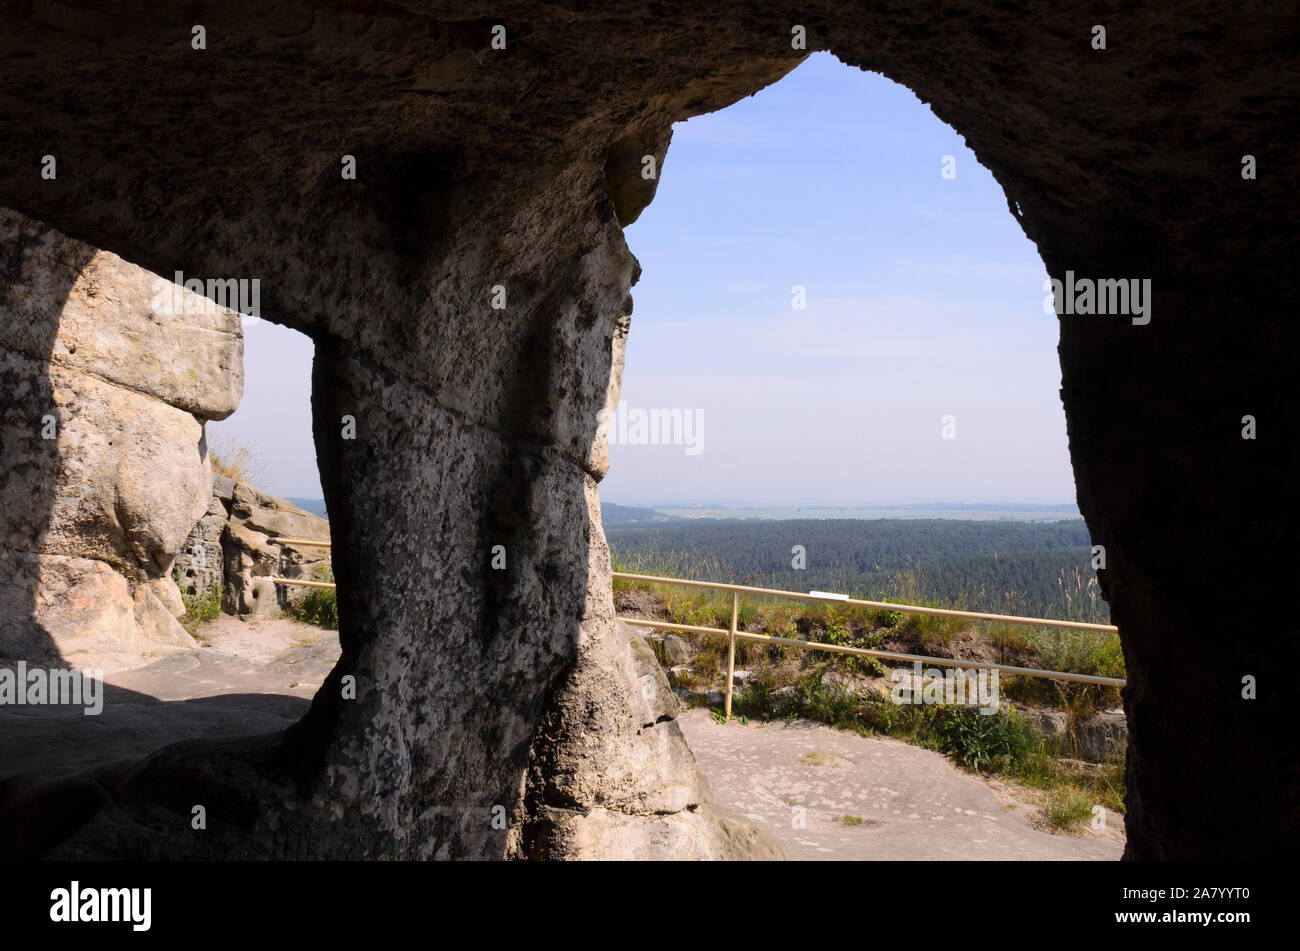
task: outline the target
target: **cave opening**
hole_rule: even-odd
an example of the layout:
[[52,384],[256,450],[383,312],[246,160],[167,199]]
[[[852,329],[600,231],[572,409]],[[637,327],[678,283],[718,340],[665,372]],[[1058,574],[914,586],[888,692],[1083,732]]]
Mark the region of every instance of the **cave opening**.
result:
[[[226,96],[211,96],[212,71],[196,70],[181,19],[137,18],[96,49],[99,82],[60,65],[85,56],[92,23],[73,33],[43,17],[18,17],[4,36],[13,69],[3,204],[148,269],[260,275],[275,309],[320,333],[316,396],[323,420],[375,406],[357,443],[321,457],[339,539],[355,554],[352,670],[373,685],[367,705],[340,706],[317,744],[332,767],[322,780],[269,794],[264,745],[172,751],[135,770],[76,848],[143,855],[176,854],[119,817],[152,815],[182,771],[267,800],[263,821],[185,848],[232,854],[499,854],[496,841],[471,822],[423,821],[426,806],[472,789],[517,789],[525,741],[577,653],[569,633],[607,634],[598,510],[585,504],[604,469],[588,428],[609,379],[610,335],[627,290],[621,236],[599,183],[613,144],[654,139],[675,118],[721,105],[772,82],[793,64],[789,16],[751,17],[744,6],[646,19],[578,9],[478,65],[472,110],[465,109],[465,48],[482,49],[482,27],[461,19],[430,40],[428,18],[388,7],[383,20],[318,18],[307,44],[248,10],[240,56],[200,54],[230,80]],[[1046,10],[1034,18],[992,3],[950,17],[895,5],[847,10],[816,5],[801,13],[811,44],[903,81],[964,135],[1001,182],[1051,274],[1152,280],[1156,317],[1146,325],[1088,319],[1061,322],[1061,380],[1081,510],[1110,557],[1103,576],[1130,665],[1129,851],[1136,858],[1253,856],[1272,852],[1294,835],[1295,778],[1274,750],[1284,693],[1242,697],[1242,678],[1267,668],[1286,632],[1263,622],[1235,639],[1203,620],[1205,591],[1283,591],[1287,521],[1243,512],[1240,499],[1264,497],[1292,471],[1283,442],[1244,441],[1241,420],[1285,392],[1290,325],[1275,315],[1290,286],[1294,210],[1284,199],[1286,158],[1290,23],[1282,16],[1210,12],[1170,50],[1171,11],[1143,8],[1108,13],[1112,47],[1096,50],[1077,12]],[[480,533],[463,525],[495,527],[493,499],[473,487],[506,482],[526,459],[540,502],[505,528],[548,542],[545,586],[525,578],[492,606],[521,605],[497,656],[425,649],[432,628],[443,645],[473,644],[461,604],[482,601]],[[420,244],[393,240],[385,178],[405,154],[466,156],[446,174],[458,227],[445,231],[436,295],[409,265]],[[4,506],[26,565],[71,557],[40,531],[63,502],[56,463],[81,459],[44,448],[39,468],[9,466],[21,502]],[[37,359],[9,372],[34,395],[5,435],[6,447],[23,445],[63,383],[46,372],[52,337],[17,344]],[[523,273],[513,308],[489,319],[480,281]],[[383,802],[322,832],[302,804]],[[250,117],[303,135],[256,134],[230,148],[229,130]],[[184,381],[173,381],[171,419],[194,450]],[[519,340],[554,341],[551,364],[521,360]],[[58,181],[32,174],[46,143],[58,143]],[[360,177],[336,184],[339,156],[356,153]],[[185,123],[189,136],[157,138],[158,116]],[[370,782],[368,765],[397,764],[396,781]],[[16,619],[29,616],[36,581],[19,591]],[[424,450],[435,442],[456,447],[455,467]],[[61,277],[43,299],[51,316],[67,290]],[[718,447],[709,416],[698,461]],[[474,734],[460,729],[471,709],[486,725]],[[490,702],[499,695],[521,698],[515,711]],[[134,537],[161,523],[137,516]],[[959,415],[958,445],[972,433]],[[534,385],[510,387],[525,369]]]
[[315,343],[303,333],[254,315],[240,313],[243,335],[243,395],[238,409],[230,417],[206,424],[207,458],[213,474],[213,497],[209,511],[194,529],[177,559],[176,575],[187,609],[186,620],[201,648],[252,664],[258,679],[270,685],[280,667],[283,691],[304,700],[320,684],[337,656],[337,607],[334,593],[329,524],[313,437],[310,384]]
[[[1079,511],[1060,390],[1059,328],[1046,267],[998,181],[953,130],[904,86],[819,53],[748,99],[677,124],[660,168],[656,197],[624,231],[640,267],[618,402],[604,411],[611,469],[601,485],[602,519],[615,571],[1106,625],[1110,611],[1099,590],[1091,537]],[[1124,659],[1117,634],[973,622],[960,627],[924,618],[870,618],[750,597],[737,610],[742,631],[1058,670],[1122,679]],[[1075,758],[1085,754],[1100,780],[1088,792],[1116,827],[1123,809],[1124,728],[1119,689],[1007,676],[1001,696],[1044,733],[1069,723],[1043,745]],[[737,711],[783,720],[802,693],[866,673],[868,687],[895,665],[813,661],[808,652],[737,642]],[[689,705],[718,705],[727,678],[726,641],[696,632],[667,644],[663,630],[644,629],[680,698]],[[619,613],[726,629],[731,595],[617,579],[613,592]],[[1117,859],[1122,839],[1106,843]]]
[[[645,507],[676,518],[943,518],[1046,522],[1079,518],[1063,408],[1057,320],[1042,308],[1047,271],[999,185],[955,131],[934,116],[908,88],[819,52],[774,84],[732,106],[677,124],[655,200],[624,233],[641,266],[618,404],[607,409],[610,471],[600,486],[607,529],[625,525]],[[1079,539],[1069,557],[1095,593],[1088,547]]]

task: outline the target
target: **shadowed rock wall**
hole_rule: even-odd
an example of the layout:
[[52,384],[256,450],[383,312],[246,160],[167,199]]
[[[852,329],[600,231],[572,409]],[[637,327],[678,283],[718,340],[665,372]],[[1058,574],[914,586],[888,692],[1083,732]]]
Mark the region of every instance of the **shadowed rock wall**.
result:
[[6,398],[0,405],[0,563],[0,657],[110,671],[137,664],[142,654],[195,646],[176,619],[185,612],[170,570],[188,532],[205,507],[211,479],[202,423],[233,413],[242,392],[242,336],[236,314],[217,311],[205,300],[175,287],[176,296],[213,312],[195,315],[165,313],[152,307],[160,289],[170,298],[174,286],[108,252],[100,252],[20,214],[0,208],[0,258],[8,263],[0,278],[0,373]]
[[[1055,3],[831,3],[494,4],[491,9],[411,0],[398,4],[258,2],[131,7],[4,4],[0,200],[155,271],[261,280],[263,314],[316,338],[315,433],[335,543],[344,657],[305,721],[287,736],[214,748],[189,745],[110,778],[119,824],[93,817],[66,850],[175,855],[178,847],[119,819],[147,813],[183,825],[195,795],[221,804],[228,822],[193,851],[277,855],[491,856],[565,852],[577,836],[542,817],[548,764],[571,744],[548,732],[607,646],[615,632],[594,487],[606,464],[595,415],[614,398],[636,264],[620,232],[655,191],[639,176],[643,154],[664,160],[672,122],[723,106],[774,81],[799,62],[791,26],[805,26],[809,45],[906,84],[960,132],[997,178],[1052,275],[1152,279],[1151,323],[1116,317],[1062,317],[1062,390],[1082,512],[1108,560],[1100,576],[1129,661],[1129,856],[1147,858],[1259,856],[1296,844],[1298,775],[1274,738],[1286,715],[1278,677],[1296,658],[1296,626],[1263,608],[1290,588],[1281,555],[1296,537],[1294,517],[1255,500],[1281,499],[1296,458],[1279,410],[1295,335],[1295,138],[1297,14],[1284,7],[1223,2],[1068,7]],[[1238,605],[1229,625],[1207,623],[1206,597],[1221,593]],[[1259,677],[1258,700],[1242,700],[1244,676]],[[1246,414],[1259,419],[1259,439],[1240,438]],[[508,831],[492,828],[494,805],[511,814]],[[506,49],[491,49],[494,24],[507,27]],[[43,155],[57,158],[57,179],[41,178]],[[1107,27],[1107,49],[1091,47],[1095,23]],[[1244,154],[1256,157],[1258,177],[1242,179]],[[193,24],[206,27],[206,49],[191,46]],[[344,677],[356,677],[357,699],[343,700]],[[495,545],[505,546],[507,568],[491,567]],[[345,155],[356,159],[356,179],[340,175]],[[52,834],[71,835],[76,810]]]

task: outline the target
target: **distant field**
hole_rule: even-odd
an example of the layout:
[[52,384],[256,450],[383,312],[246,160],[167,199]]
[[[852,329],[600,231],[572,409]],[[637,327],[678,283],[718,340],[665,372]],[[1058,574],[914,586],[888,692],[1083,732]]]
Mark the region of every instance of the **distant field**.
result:
[[860,508],[807,507],[803,508],[752,508],[728,506],[712,508],[673,508],[657,507],[655,511],[678,518],[695,519],[705,518],[782,520],[801,519],[949,519],[979,521],[1011,521],[1044,522],[1082,518],[1074,507],[1057,507],[1038,509],[1006,508],[915,508],[911,507],[889,508],[880,507]]

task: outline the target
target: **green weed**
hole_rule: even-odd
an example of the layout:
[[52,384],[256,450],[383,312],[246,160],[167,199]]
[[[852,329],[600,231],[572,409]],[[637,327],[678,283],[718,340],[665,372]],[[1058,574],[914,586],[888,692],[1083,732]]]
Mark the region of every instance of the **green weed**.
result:
[[[295,619],[303,623],[310,624],[329,630],[338,630],[337,598],[335,589],[309,588],[299,605],[292,612]],[[334,577],[329,566],[320,565],[314,573],[314,580],[334,583]]]

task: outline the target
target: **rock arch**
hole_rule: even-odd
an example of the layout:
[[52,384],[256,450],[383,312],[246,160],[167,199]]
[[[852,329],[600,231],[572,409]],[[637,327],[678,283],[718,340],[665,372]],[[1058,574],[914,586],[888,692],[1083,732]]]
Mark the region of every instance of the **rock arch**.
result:
[[[625,165],[649,153],[661,164],[674,121],[728,105],[797,65],[790,29],[804,25],[809,46],[905,83],[961,133],[996,178],[1051,273],[1150,278],[1156,290],[1149,326],[1104,317],[1062,320],[1062,389],[1082,512],[1109,553],[1102,584],[1122,633],[1129,670],[1129,855],[1136,858],[1253,857],[1295,844],[1297,776],[1271,742],[1284,716],[1280,690],[1243,703],[1240,677],[1295,658],[1295,624],[1232,624],[1251,633],[1225,640],[1206,616],[1207,593],[1258,605],[1288,590],[1276,557],[1295,536],[1293,520],[1253,514],[1250,501],[1282,494],[1294,457],[1277,438],[1285,364],[1296,334],[1277,306],[1295,301],[1293,184],[1296,14],[1190,2],[1097,14],[978,1],[956,8],[898,0],[845,11],[829,0],[601,5],[498,3],[487,20],[452,3],[245,2],[123,16],[98,9],[5,4],[0,202],[157,273],[260,279],[264,313],[315,338],[315,437],[336,543],[344,657],[306,719],[286,735],[214,745],[187,744],[48,795],[8,796],[11,816],[63,807],[40,846],[67,855],[470,856],[612,854],[616,841],[663,842],[644,815],[650,791],[624,788],[592,764],[622,739],[591,727],[636,705],[614,674],[634,662],[616,644],[594,485],[607,465],[595,435],[597,412],[615,399],[636,263],[620,230],[654,194]],[[203,842],[159,834],[201,795],[229,819]],[[339,680],[351,674],[364,686],[356,703],[339,700]],[[505,544],[513,570],[494,576],[487,552]],[[513,815],[504,834],[482,818],[497,803]],[[1240,416],[1260,418],[1260,439],[1240,439]],[[1096,18],[1107,25],[1108,49],[1090,46]],[[632,830],[622,839],[601,832],[610,815]],[[58,179],[41,179],[42,155],[58,157]],[[207,50],[190,47],[193,22],[206,26]],[[357,418],[358,439],[340,438],[341,416]],[[1258,179],[1241,178],[1244,153],[1257,157]],[[494,24],[507,26],[506,49],[490,48]],[[356,180],[340,176],[342,156],[356,156]],[[506,287],[507,308],[491,308],[492,286]]]

